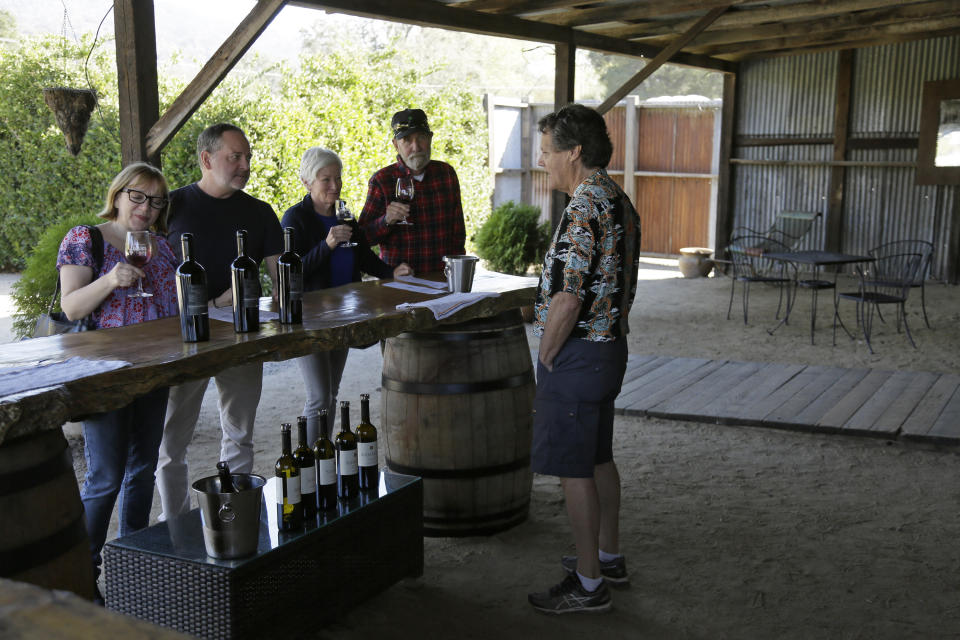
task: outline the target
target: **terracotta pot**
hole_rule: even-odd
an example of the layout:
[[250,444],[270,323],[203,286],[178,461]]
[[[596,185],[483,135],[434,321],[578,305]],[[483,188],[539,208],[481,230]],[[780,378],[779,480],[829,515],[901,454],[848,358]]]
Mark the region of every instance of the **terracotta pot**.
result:
[[680,248],[680,257],[678,261],[678,265],[679,269],[685,278],[706,277],[713,268],[714,264],[710,257],[712,253],[711,249],[704,248],[690,247],[690,248]]

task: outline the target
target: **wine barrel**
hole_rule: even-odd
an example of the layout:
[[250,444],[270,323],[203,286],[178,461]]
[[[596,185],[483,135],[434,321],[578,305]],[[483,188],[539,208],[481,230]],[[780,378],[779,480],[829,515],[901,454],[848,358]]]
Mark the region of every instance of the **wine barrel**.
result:
[[405,333],[386,340],[382,376],[381,436],[386,443],[386,464],[392,471],[422,477],[424,489],[424,534],[430,536],[486,535],[510,528],[524,521],[528,516],[532,479],[529,463],[535,383],[529,346],[519,310],[512,310],[495,317],[438,327],[428,332]]
[[0,521],[0,577],[26,582],[52,589],[68,590],[88,599],[93,599],[94,578],[82,505],[68,444],[60,430],[54,430],[4,442],[0,448]]

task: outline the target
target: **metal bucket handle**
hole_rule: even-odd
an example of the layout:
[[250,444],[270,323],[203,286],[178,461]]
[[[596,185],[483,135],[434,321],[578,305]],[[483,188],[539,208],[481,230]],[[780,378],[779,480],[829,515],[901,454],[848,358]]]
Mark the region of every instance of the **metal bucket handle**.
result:
[[233,522],[236,519],[237,515],[230,502],[226,502],[218,509],[218,517],[222,522],[227,523]]

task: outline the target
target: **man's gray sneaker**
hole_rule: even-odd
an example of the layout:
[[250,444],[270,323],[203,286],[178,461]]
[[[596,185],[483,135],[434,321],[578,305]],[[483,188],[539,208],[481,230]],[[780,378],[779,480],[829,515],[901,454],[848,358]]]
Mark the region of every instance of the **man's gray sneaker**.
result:
[[[629,576],[627,572],[624,555],[622,555],[611,561],[600,561],[601,577],[614,588],[625,588],[629,587]],[[561,563],[564,570],[569,574],[575,574],[577,566],[577,556],[562,556]]]
[[535,609],[541,612],[553,614],[560,614],[582,612],[601,612],[608,611],[611,607],[611,599],[609,591],[605,583],[601,583],[597,590],[592,592],[586,592],[576,574],[567,576],[562,582],[545,592],[528,594],[528,600]]

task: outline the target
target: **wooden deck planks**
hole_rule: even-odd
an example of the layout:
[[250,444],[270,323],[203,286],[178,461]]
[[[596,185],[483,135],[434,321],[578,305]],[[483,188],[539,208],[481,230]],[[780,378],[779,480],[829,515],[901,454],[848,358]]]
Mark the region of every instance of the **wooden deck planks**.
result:
[[655,383],[634,391],[631,395],[624,399],[624,405],[615,403],[615,408],[622,409],[623,413],[630,415],[657,415],[649,412],[650,408],[685,391],[688,387],[722,366],[726,361],[706,361],[698,367],[682,375],[664,379]]
[[[960,376],[951,374],[940,376],[927,392],[902,426],[902,434],[905,439],[923,440],[931,438],[937,441],[952,441],[960,444],[960,424],[955,419],[952,429],[948,425],[941,421],[941,416],[954,399],[960,386]],[[938,431],[931,434],[936,424]]]
[[868,374],[860,380],[841,398],[837,400],[829,410],[825,412],[817,422],[817,426],[829,430],[841,430],[846,422],[875,394],[891,376],[893,372],[878,370],[870,370]]
[[872,397],[865,402],[856,413],[852,415],[842,427],[843,433],[858,433],[890,437],[895,436],[904,422],[927,391],[939,377],[939,373],[898,371],[893,373],[883,384]]

